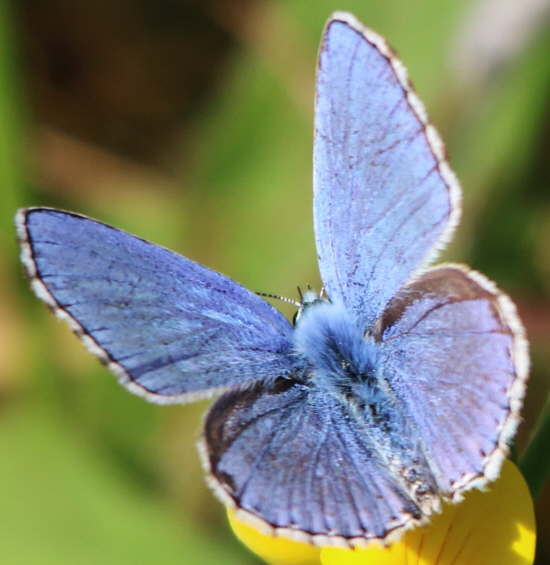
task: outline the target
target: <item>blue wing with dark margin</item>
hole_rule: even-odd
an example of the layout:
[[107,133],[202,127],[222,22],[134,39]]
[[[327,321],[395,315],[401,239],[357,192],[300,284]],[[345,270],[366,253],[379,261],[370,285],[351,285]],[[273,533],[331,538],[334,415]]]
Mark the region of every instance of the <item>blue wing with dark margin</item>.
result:
[[438,489],[450,498],[459,499],[463,491],[496,479],[520,420],[519,413],[523,402],[529,367],[528,348],[523,328],[511,300],[482,275],[463,266],[448,264],[430,269],[406,287],[391,301],[376,328],[379,335],[384,376],[412,421],[423,446]]
[[450,236],[459,219],[460,187],[445,159],[445,148],[435,129],[429,124],[423,105],[413,91],[405,69],[382,37],[363,26],[351,14],[335,13],[328,23],[321,44],[317,74],[317,92],[315,116],[314,172],[314,214],[316,241],[321,277],[331,301],[343,301],[349,311],[361,320],[365,328],[374,324],[389,301],[419,267],[429,260]]
[[349,405],[313,387],[294,382],[289,379],[281,379],[271,385],[259,384],[245,391],[228,391],[215,402],[207,415],[201,453],[212,487],[226,505],[237,508],[237,516],[266,531],[317,545],[364,545],[368,539],[385,538],[389,533],[421,522],[424,516],[419,507],[407,491],[401,478],[393,473],[366,431],[361,418],[355,416]]
[[258,296],[230,279],[166,249],[84,216],[46,208],[19,210],[16,220],[24,266],[37,296],[48,304],[60,318],[66,319],[88,348],[115,372],[121,383],[133,392],[159,403],[183,402],[210,395],[214,391],[263,379],[292,374],[295,369],[291,343],[292,326],[279,312]]

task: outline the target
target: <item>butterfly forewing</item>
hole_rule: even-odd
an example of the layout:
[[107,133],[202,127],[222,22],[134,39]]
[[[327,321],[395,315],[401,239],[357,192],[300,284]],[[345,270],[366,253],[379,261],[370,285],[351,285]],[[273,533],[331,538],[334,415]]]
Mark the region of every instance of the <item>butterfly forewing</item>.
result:
[[65,317],[93,352],[109,365],[131,390],[158,402],[184,401],[209,391],[260,379],[292,373],[291,326],[282,315],[258,296],[224,276],[172,252],[109,226],[75,214],[48,209],[29,209],[18,214],[18,226],[26,270],[39,297],[47,302],[61,317]]
[[433,127],[429,126],[421,103],[411,90],[404,68],[381,37],[366,29],[349,14],[335,14],[327,25],[320,49],[317,78],[314,155],[314,213],[316,241],[322,280],[332,301],[341,300],[368,327],[378,318],[385,306],[419,265],[433,254],[437,245],[448,236],[458,220],[459,188],[454,176],[444,161],[443,146]]

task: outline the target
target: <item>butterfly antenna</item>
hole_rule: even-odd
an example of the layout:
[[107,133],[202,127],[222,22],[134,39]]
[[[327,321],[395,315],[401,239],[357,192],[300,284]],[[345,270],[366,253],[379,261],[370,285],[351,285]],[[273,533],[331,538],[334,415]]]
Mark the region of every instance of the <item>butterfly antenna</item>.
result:
[[284,302],[292,304],[297,307],[301,307],[301,303],[291,299],[284,297],[267,293],[257,292],[255,293],[260,296],[265,297],[271,298],[283,301]]

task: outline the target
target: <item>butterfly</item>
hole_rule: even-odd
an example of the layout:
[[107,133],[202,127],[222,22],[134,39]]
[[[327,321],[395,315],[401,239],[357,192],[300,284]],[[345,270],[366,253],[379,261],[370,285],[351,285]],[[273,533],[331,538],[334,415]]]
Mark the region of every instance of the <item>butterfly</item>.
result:
[[385,40],[348,13],[336,12],[327,22],[320,47],[316,88],[314,162],[314,230],[324,293],[305,292],[293,325],[267,301],[223,275],[161,247],[84,216],[48,208],[22,209],[15,217],[23,264],[35,294],[72,327],[89,351],[98,357],[129,391],[159,404],[186,402],[220,393],[208,412],[199,449],[208,479],[216,495],[241,518],[270,533],[321,545],[360,546],[372,539],[386,540],[415,525],[423,524],[447,502],[459,502],[465,491],[495,481],[517,427],[528,374],[527,341],[512,301],[484,276],[459,264],[428,265],[454,232],[460,216],[460,187],[446,160],[444,145],[412,88],[405,69]]

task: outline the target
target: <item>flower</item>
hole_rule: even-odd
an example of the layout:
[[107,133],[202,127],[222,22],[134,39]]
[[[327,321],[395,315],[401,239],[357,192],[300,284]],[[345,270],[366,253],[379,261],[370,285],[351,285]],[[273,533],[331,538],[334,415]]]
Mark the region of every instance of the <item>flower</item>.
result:
[[274,537],[261,533],[250,525],[242,521],[237,519],[233,511],[228,508],[228,516],[231,527],[238,538],[250,549],[271,565],[318,565],[321,563],[320,558],[321,549],[306,543],[294,541],[281,537]]
[[447,504],[441,514],[434,516],[427,527],[420,527],[405,533],[400,541],[386,547],[374,541],[367,549],[348,550],[330,547],[316,548],[304,543],[266,536],[236,518],[233,512],[229,511],[230,524],[238,538],[268,563],[272,565],[407,565],[530,565],[534,562],[536,534],[533,502],[524,479],[515,465],[507,459],[504,463],[499,479],[487,488],[487,492],[473,491],[466,493],[464,501],[457,505]]

